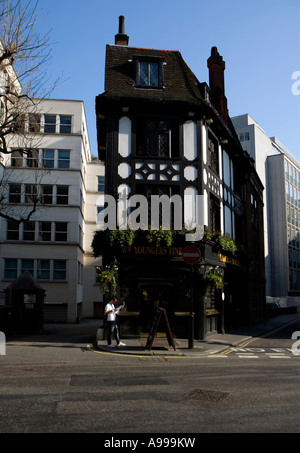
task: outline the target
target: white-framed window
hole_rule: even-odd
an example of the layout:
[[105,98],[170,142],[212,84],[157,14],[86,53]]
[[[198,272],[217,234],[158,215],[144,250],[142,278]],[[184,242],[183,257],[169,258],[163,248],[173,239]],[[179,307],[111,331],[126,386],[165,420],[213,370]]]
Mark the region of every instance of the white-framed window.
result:
[[19,240],[19,228],[20,228],[19,224],[11,221],[7,221],[7,240]]
[[39,280],[44,280],[56,282],[60,281],[65,282],[67,279],[67,260],[59,260],[45,259],[41,258],[35,259],[28,258],[22,259],[8,258],[4,258],[3,278],[7,280],[14,280],[20,275],[24,272],[27,271],[35,278]]
[[49,242],[52,240],[51,231],[51,222],[39,222],[39,241],[44,242]]
[[61,205],[68,205],[69,193],[69,187],[67,186],[56,186],[56,204]]
[[34,241],[35,239],[35,222],[31,221],[27,222],[26,221],[23,225],[23,241]]
[[21,274],[25,272],[25,271],[29,272],[32,276],[33,278],[34,276],[34,259],[21,259]]
[[23,150],[21,149],[16,149],[11,152],[11,167],[18,168],[24,167],[23,166]]
[[98,176],[98,184],[97,188],[98,192],[105,192],[105,177],[103,176]]
[[51,274],[51,260],[48,260],[41,259],[37,260],[37,279],[40,280],[50,280]]
[[66,260],[54,260],[53,267],[53,280],[66,280]]
[[72,117],[68,115],[60,115],[59,118],[59,133],[62,134],[71,134],[72,126]]
[[66,222],[55,222],[55,242],[67,242],[68,236],[68,223]]
[[70,167],[70,151],[68,150],[58,150],[58,159],[57,168],[62,169],[69,169]]
[[4,259],[4,278],[7,279],[16,279],[18,275],[18,259],[13,259],[7,258],[9,259]]
[[39,166],[39,150],[37,149],[30,149],[26,151],[25,150],[26,158],[26,164],[27,168],[38,168]]
[[42,167],[48,169],[53,169],[55,164],[55,150],[53,149],[43,149],[42,152]]
[[248,141],[250,140],[250,136],[249,132],[243,132],[245,133],[241,133],[240,132],[239,137],[240,142]]
[[21,202],[22,187],[21,184],[9,184],[9,203],[18,204],[22,203]]
[[53,186],[51,185],[42,185],[41,188],[41,199],[43,204],[48,205],[46,204],[52,205],[53,203]]
[[52,133],[50,134],[56,133],[56,115],[46,115],[45,113],[44,118],[44,133]]

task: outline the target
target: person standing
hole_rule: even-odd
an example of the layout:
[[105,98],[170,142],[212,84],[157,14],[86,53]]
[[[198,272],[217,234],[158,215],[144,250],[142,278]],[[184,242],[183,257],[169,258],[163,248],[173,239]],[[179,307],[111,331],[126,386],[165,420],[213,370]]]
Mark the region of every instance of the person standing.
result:
[[107,316],[108,333],[107,337],[107,341],[108,347],[114,347],[114,346],[111,341],[112,341],[112,334],[114,334],[116,342],[117,342],[117,346],[125,346],[126,344],[121,342],[119,336],[118,328],[117,323],[117,311],[115,307],[116,302],[117,304],[117,299],[114,295],[105,307],[104,315]]

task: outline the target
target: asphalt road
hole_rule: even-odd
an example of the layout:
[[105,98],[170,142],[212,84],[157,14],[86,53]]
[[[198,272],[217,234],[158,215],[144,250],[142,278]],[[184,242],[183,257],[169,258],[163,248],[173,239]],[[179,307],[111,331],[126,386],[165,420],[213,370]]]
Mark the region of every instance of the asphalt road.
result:
[[214,357],[176,357],[168,359],[161,357],[140,357],[106,354],[88,347],[80,338],[54,342],[38,342],[14,341],[7,343],[7,356],[0,356],[0,433],[103,433],[98,439],[98,447],[102,443],[116,441],[119,435],[133,440],[136,433],[143,433],[149,436],[169,434],[178,439],[191,437],[195,433],[300,433],[300,397],[299,392],[300,356],[293,355],[291,333],[299,327],[295,324],[276,331],[266,338],[254,338],[235,348],[230,348]]

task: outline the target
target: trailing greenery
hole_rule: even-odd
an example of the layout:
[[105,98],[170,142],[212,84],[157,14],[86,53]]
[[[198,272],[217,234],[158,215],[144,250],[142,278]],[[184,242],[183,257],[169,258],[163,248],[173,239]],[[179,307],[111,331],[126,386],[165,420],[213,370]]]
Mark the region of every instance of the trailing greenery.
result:
[[[95,232],[92,243],[92,247],[95,257],[99,256],[103,256],[104,250],[109,253],[115,255],[119,253],[121,247],[130,247],[133,245],[150,245],[158,247],[182,246],[183,247],[189,244],[185,241],[185,234],[195,232],[186,230],[178,231],[158,229],[158,230],[133,230],[129,228],[123,230],[119,229],[113,230],[99,230]],[[207,242],[214,243],[216,248],[222,252],[230,253],[239,259],[246,260],[250,260],[253,253],[242,245],[237,244],[234,240],[227,235],[223,235],[220,233],[212,233],[206,229],[203,237],[199,245]]]
[[207,276],[207,281],[208,285],[214,287],[218,290],[222,290],[223,286],[223,280],[222,275],[218,269],[219,268],[215,268],[210,270]]
[[145,237],[148,242],[156,246],[165,246],[170,247],[173,243],[173,235],[174,235],[173,231],[168,230],[164,230],[161,228],[157,229],[159,230],[151,230],[149,229]]
[[110,246],[114,247],[123,246],[131,246],[133,242],[134,238],[134,231],[128,228],[129,229],[123,230],[118,229],[116,230],[107,230],[108,238]]
[[116,277],[115,275],[116,271],[110,266],[105,266],[104,268],[98,267],[97,268],[97,276],[100,286],[102,292],[105,296],[110,294],[111,296],[115,296],[116,294],[117,288]]
[[222,250],[232,252],[230,253],[235,254],[237,251],[237,246],[233,239],[228,236],[229,235],[223,235],[219,234],[215,237],[215,241],[216,243]]

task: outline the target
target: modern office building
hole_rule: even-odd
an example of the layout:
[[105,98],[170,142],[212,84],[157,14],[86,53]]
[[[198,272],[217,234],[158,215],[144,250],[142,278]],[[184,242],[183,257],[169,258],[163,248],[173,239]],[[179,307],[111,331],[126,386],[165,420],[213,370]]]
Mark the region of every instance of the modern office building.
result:
[[294,305],[298,304],[300,293],[300,244],[299,240],[300,228],[300,163],[285,147],[276,137],[269,138],[257,122],[250,115],[247,114],[231,118],[243,148],[253,160],[259,176],[265,188],[264,193],[264,219],[266,286],[266,293],[268,301],[277,300],[283,305]]
[[[91,241],[96,225],[98,196],[103,192],[104,166],[91,155],[84,105],[82,101],[48,99],[39,101],[34,117],[24,115],[24,131],[32,134],[32,143],[29,150],[20,148],[20,138],[10,136],[10,153],[1,155],[0,171],[3,199],[1,205],[1,214],[6,214],[8,218],[0,217],[0,288],[2,292],[1,303],[5,305],[5,289],[26,270],[45,291],[44,308],[44,321],[74,322],[82,317],[93,316],[95,308],[103,300],[96,279],[96,265],[101,264],[101,260],[92,259]],[[27,217],[34,205],[34,209],[27,222],[18,222],[13,220]]]
[[[174,222],[169,230],[159,228],[147,230],[150,216],[135,212],[135,218],[141,227],[130,240],[122,235],[118,245],[116,233],[105,248],[105,235],[100,232],[96,247],[108,266],[116,258],[119,264],[119,292],[126,300],[127,310],[122,316],[124,331],[135,333],[148,332],[155,308],[160,307],[166,309],[174,335],[187,335],[189,315],[195,313],[195,338],[204,338],[208,332],[256,321],[264,316],[265,290],[262,208],[262,186],[252,161],[243,151],[228,114],[224,85],[225,61],[214,46],[207,61],[209,72],[209,85],[199,82],[178,51],[159,50],[129,47],[129,39],[124,30],[124,18],[120,16],[119,32],[115,38],[115,45],[106,45],[105,91],[96,98],[99,158],[105,161],[106,194],[129,203],[130,209],[136,207],[131,196],[143,196],[150,205],[154,197],[165,197],[182,201],[181,232],[188,223],[198,226],[205,225],[205,237],[193,240],[201,252],[201,261],[194,266],[194,273],[191,277],[191,266],[183,261],[183,249],[191,244],[183,234],[177,234]],[[121,228],[126,227],[126,219],[120,215]],[[201,201],[199,205],[193,202],[198,196]]]

